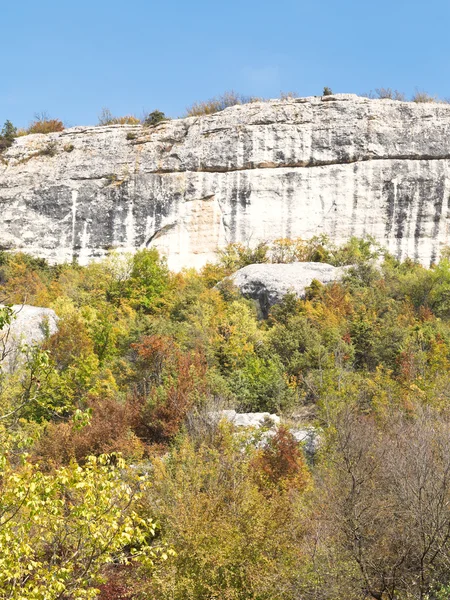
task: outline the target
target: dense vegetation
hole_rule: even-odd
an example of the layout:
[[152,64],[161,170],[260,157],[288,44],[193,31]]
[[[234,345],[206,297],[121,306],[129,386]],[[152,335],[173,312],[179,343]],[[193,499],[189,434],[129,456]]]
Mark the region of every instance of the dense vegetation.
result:
[[[446,255],[429,270],[410,260],[399,262],[366,240],[353,240],[338,249],[324,238],[307,241],[285,240],[251,249],[233,244],[200,272],[171,273],[155,250],[142,250],[131,256],[112,255],[102,262],[83,267],[73,264],[53,266],[27,255],[0,253],[0,428],[0,598],[50,600],[99,597],[103,600],[172,599],[318,600],[450,598],[450,263]],[[255,262],[285,262],[307,260],[351,266],[342,282],[324,286],[313,280],[304,300],[288,294],[265,320],[259,319],[254,303],[241,297],[225,278],[237,268]],[[53,308],[60,318],[58,332],[38,347],[24,346],[19,361],[13,361],[8,340],[14,302]],[[215,417],[220,409],[276,412],[284,418],[279,429],[239,430]],[[290,430],[312,426],[321,440],[317,452],[310,454],[296,441]]]

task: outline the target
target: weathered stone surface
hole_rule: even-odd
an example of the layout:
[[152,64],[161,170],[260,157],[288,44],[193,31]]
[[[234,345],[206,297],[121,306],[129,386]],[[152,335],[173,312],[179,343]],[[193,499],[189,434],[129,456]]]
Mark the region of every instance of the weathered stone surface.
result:
[[310,286],[313,280],[326,284],[341,279],[347,268],[333,266],[325,263],[300,262],[286,264],[255,264],[249,265],[239,270],[231,276],[231,280],[244,296],[254,299],[258,302],[263,316],[267,317],[270,307],[279,302],[288,292],[293,293],[299,297],[304,296],[306,287]]
[[[266,412],[258,413],[238,413],[234,410],[222,410],[217,412],[209,413],[210,417],[217,422],[224,419],[239,427],[248,427],[260,429],[262,425],[271,427],[258,439],[257,445],[263,448],[276,433],[278,427],[281,423],[281,418],[277,415]],[[301,443],[306,454],[310,457],[314,457],[320,445],[320,431],[314,427],[310,426],[297,429],[288,428],[290,432],[298,443]]]
[[[20,137],[0,160],[0,248],[19,249],[56,261],[77,259],[81,262],[104,255],[111,247],[130,249],[155,245],[167,254],[170,267],[200,266],[227,242],[238,241],[254,244],[282,237],[305,237],[326,232],[339,244],[352,236],[372,235],[399,257],[408,255],[427,264],[438,257],[441,246],[449,242],[450,208],[450,104],[420,104],[360,98],[350,94],[263,102],[233,107],[214,115],[167,121],[152,128],[128,125],[71,128],[60,133]],[[136,139],[126,139],[132,132]]]
[[308,456],[313,457],[316,453],[319,448],[321,440],[320,431],[313,427],[309,426],[301,429],[291,429],[290,431],[293,436],[298,442],[302,444],[305,452]]
[[223,410],[216,413],[211,413],[216,417],[222,418],[227,420],[239,427],[251,427],[260,428],[263,424],[266,425],[271,423],[275,426],[280,424],[280,417],[275,414],[271,414],[267,412],[245,413],[238,413],[234,410]]
[[20,358],[22,345],[30,345],[42,343],[46,337],[58,332],[58,318],[55,312],[50,309],[26,305],[13,305],[14,317],[10,326],[5,326],[3,330],[0,330],[0,356],[4,356],[4,362],[7,368],[13,368],[17,363]]

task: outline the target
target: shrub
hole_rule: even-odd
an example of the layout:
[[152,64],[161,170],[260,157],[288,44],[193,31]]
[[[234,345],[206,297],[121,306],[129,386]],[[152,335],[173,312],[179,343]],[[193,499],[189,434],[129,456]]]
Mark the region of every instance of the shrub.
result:
[[250,264],[269,262],[269,256],[268,255],[269,247],[266,243],[262,242],[253,248],[239,243],[232,243],[227,245],[224,249],[220,250],[218,254],[219,258],[219,265],[225,269],[228,274]]
[[289,91],[287,92],[280,92],[280,99],[283,100],[288,100],[296,98],[299,96],[297,92],[293,91]]
[[28,134],[46,134],[54,132],[59,132],[64,130],[64,125],[62,121],[57,119],[50,119],[46,113],[39,114],[35,114],[35,121],[31,123],[27,131]]
[[181,425],[196,398],[206,393],[206,383],[205,379],[206,367],[203,357],[195,353],[183,354],[175,347],[171,339],[164,336],[155,335],[143,337],[139,343],[131,344],[136,356],[137,388],[143,397],[148,396],[148,402],[136,431],[140,437],[150,442],[165,443],[174,437],[179,431]]
[[17,134],[17,128],[8,120],[6,120],[2,129],[0,136],[0,152],[7,149],[12,145],[15,138]]
[[333,95],[333,91],[329,87],[325,86],[323,89],[323,91],[322,95],[325,96]]
[[221,111],[229,107],[249,103],[255,101],[255,98],[241,95],[233,91],[229,91],[219,96],[214,97],[206,101],[197,102],[188,107],[186,113],[186,117],[195,116],[200,116],[213,114]]
[[432,96],[426,92],[417,90],[416,91],[412,98],[412,101],[416,103],[432,103],[437,102],[439,101],[437,97],[436,96]]
[[63,146],[64,151],[69,153],[73,151],[74,149],[74,145],[72,144],[67,144]]
[[251,462],[226,429],[222,428],[215,447],[208,447],[203,444],[197,449],[190,440],[183,440],[166,458],[154,460],[153,483],[148,495],[149,511],[155,515],[161,525],[161,537],[176,553],[173,560],[158,564],[155,576],[148,579],[147,597],[165,600],[203,599],[244,600],[270,600],[276,598],[301,598],[295,589],[302,567],[308,561],[300,546],[305,535],[294,516],[301,506],[301,494],[278,492],[272,495],[264,495],[254,480]]
[[167,118],[164,113],[158,110],[154,110],[154,111],[148,114],[144,121],[144,125],[148,126],[152,126],[156,125],[162,121],[167,120]]
[[57,144],[54,142],[49,142],[44,148],[37,153],[38,155],[43,156],[47,156],[52,157],[56,155],[57,153]]
[[140,119],[133,115],[118,116],[114,116],[108,108],[104,107],[101,112],[98,118],[98,125],[102,126],[120,124],[129,124],[133,125],[140,124]]
[[305,462],[303,454],[296,439],[285,427],[280,426],[273,437],[271,437],[265,446],[253,461],[253,465],[255,469],[255,475],[262,489],[273,486],[288,487],[294,487],[298,489],[305,489],[310,482],[310,477]]
[[394,89],[389,88],[385,88],[376,88],[375,91],[368,92],[367,97],[374,99],[388,99],[400,101],[407,101],[405,94]]
[[136,139],[136,135],[134,133],[130,132],[129,131],[126,135],[126,140],[130,141]]
[[43,437],[37,445],[35,451],[40,460],[50,465],[57,466],[68,463],[75,458],[78,462],[84,462],[89,455],[97,455],[117,452],[126,458],[137,459],[141,458],[144,452],[144,446],[135,434],[133,430],[139,419],[141,406],[136,400],[129,400],[123,404],[111,399],[103,399],[96,402],[89,402],[89,407],[92,412],[92,418],[88,424],[78,429],[74,426],[74,422],[53,423],[49,424]]
[[25,459],[20,470],[15,469],[3,455],[0,470],[2,490],[0,498],[0,513],[3,517],[0,532],[0,550],[1,554],[0,585],[3,598],[36,600],[40,599],[73,598],[91,600],[96,597],[96,585],[102,567],[113,562],[130,562],[128,549],[137,547],[151,559],[157,555],[148,545],[155,532],[156,524],[149,519],[137,521],[135,509],[140,499],[138,487],[142,489],[142,483],[130,478],[125,483],[120,475],[125,463],[116,457],[117,468],[110,457],[91,458],[83,468],[74,463],[50,474],[44,474]]

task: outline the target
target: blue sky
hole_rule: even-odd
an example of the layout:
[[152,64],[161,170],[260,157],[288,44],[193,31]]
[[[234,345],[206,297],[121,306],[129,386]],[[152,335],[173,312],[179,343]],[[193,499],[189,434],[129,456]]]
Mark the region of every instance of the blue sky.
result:
[[372,3],[361,0],[277,0],[178,1],[112,0],[25,0],[10,2],[4,0],[0,2],[2,53],[0,76],[0,125],[8,118],[18,126],[26,126],[37,112],[45,111],[69,125],[95,124],[102,107],[107,107],[115,114],[138,114],[158,108],[173,117],[182,115],[188,105],[231,89],[249,95],[276,97],[282,91],[294,91],[301,95],[319,95],[325,85],[337,92],[363,93],[378,87],[392,87],[411,95],[417,88],[442,97],[450,97],[450,0],[378,0]]

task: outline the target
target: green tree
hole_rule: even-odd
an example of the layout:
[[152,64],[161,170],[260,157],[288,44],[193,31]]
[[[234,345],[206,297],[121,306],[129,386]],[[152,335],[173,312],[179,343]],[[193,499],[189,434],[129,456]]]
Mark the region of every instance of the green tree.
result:
[[0,136],[0,152],[10,147],[13,143],[15,137],[17,133],[17,128],[8,120],[6,120],[1,131]]
[[99,572],[102,565],[112,562],[128,561],[137,558],[150,565],[157,553],[150,548],[149,543],[155,532],[155,522],[139,517],[135,509],[140,495],[137,481],[123,481],[119,474],[125,463],[118,458],[114,467],[111,457],[90,458],[85,466],[81,467],[74,463],[51,474],[44,474],[27,461],[20,469],[14,469],[4,455],[0,460],[1,489],[0,500],[0,579],[1,597],[16,600],[56,600],[62,598],[90,599],[96,597]]
[[158,110],[155,110],[150,113],[147,116],[144,121],[144,125],[149,126],[153,126],[167,119],[166,115],[162,112]]

